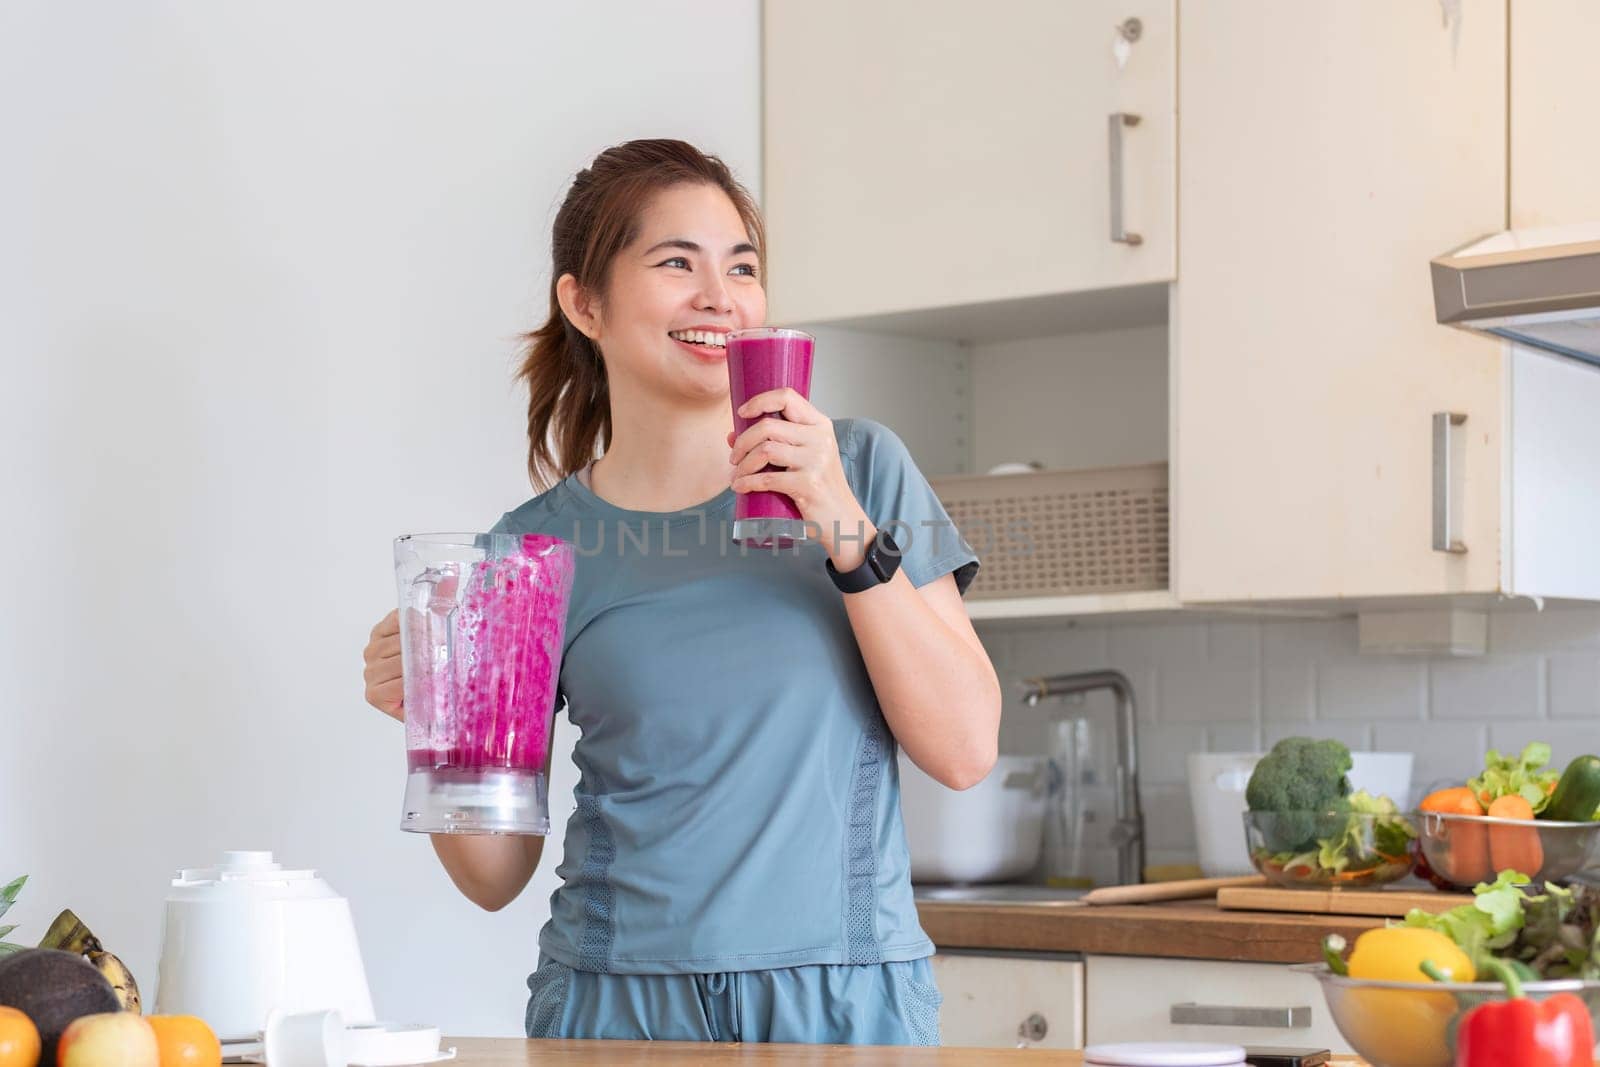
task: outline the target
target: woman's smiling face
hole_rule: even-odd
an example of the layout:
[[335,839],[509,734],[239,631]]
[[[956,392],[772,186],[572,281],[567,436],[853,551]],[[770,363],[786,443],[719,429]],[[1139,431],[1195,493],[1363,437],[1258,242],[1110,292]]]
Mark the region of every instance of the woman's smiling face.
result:
[[757,252],[733,202],[718,187],[702,184],[683,184],[658,192],[643,213],[636,238],[614,259],[599,310],[598,339],[613,389],[627,379],[651,393],[671,393],[694,401],[727,397],[729,386],[722,338],[731,330],[764,324],[766,300]]

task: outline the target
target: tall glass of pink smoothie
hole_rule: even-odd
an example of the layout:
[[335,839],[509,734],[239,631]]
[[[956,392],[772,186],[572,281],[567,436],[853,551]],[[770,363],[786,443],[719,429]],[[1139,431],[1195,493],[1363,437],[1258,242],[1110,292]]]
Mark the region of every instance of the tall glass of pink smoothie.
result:
[[541,535],[479,534],[429,534],[397,537],[394,550],[399,602],[408,773],[401,829],[418,832],[549,834],[545,768],[575,562],[574,547],[558,538]]
[[[790,387],[809,399],[815,338],[800,330],[769,327],[732,331],[726,338],[726,354],[736,434],[741,434],[762,417],[782,418],[781,414],[742,419],[737,409],[755,394],[783,387]],[[763,547],[785,546],[808,537],[799,511],[787,495],[770,490],[738,494],[732,539],[747,545]],[[770,464],[762,470],[771,471],[784,469]]]

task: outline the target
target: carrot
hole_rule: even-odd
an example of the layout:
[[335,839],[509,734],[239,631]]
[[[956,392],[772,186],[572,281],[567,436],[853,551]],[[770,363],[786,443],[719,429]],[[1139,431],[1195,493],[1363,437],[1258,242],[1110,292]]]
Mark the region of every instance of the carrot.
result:
[[1485,815],[1484,808],[1477,796],[1471,788],[1465,786],[1439,790],[1428,795],[1421,803],[1421,810],[1452,814]]
[[[1484,826],[1467,822],[1445,821],[1436,839],[1444,846],[1440,853],[1428,855],[1429,865],[1442,877],[1459,886],[1470,887],[1493,878],[1489,841]],[[1421,810],[1446,814],[1481,816],[1484,810],[1472,788],[1464,786],[1434,792],[1426,797],[1420,805]]]
[[1488,813],[1491,817],[1529,821],[1529,827],[1493,826],[1489,827],[1489,849],[1495,872],[1511,869],[1533,878],[1537,877],[1543,865],[1543,852],[1538,830],[1532,824],[1534,813],[1528,801],[1519,794],[1508,794],[1497,799],[1491,804]]

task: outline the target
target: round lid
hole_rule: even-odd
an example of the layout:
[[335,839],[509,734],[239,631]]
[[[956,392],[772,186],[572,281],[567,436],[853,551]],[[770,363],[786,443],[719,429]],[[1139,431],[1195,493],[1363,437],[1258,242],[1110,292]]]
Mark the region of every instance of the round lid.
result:
[[214,867],[180,869],[171,884],[175,896],[182,899],[214,898],[220,895],[244,894],[301,897],[335,896],[332,890],[311,869],[287,870],[273,860],[271,851],[224,850],[222,861]]
[[1245,1062],[1245,1049],[1238,1045],[1185,1042],[1137,1042],[1089,1046],[1083,1053],[1085,1063],[1105,1067],[1235,1067]]

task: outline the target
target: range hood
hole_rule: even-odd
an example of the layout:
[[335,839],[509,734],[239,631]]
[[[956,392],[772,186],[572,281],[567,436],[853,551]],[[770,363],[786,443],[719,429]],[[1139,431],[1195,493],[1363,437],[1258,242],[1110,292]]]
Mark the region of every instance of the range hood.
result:
[[1600,366],[1600,223],[1505,232],[1489,236],[1432,260],[1431,266],[1437,321],[1544,349]]

